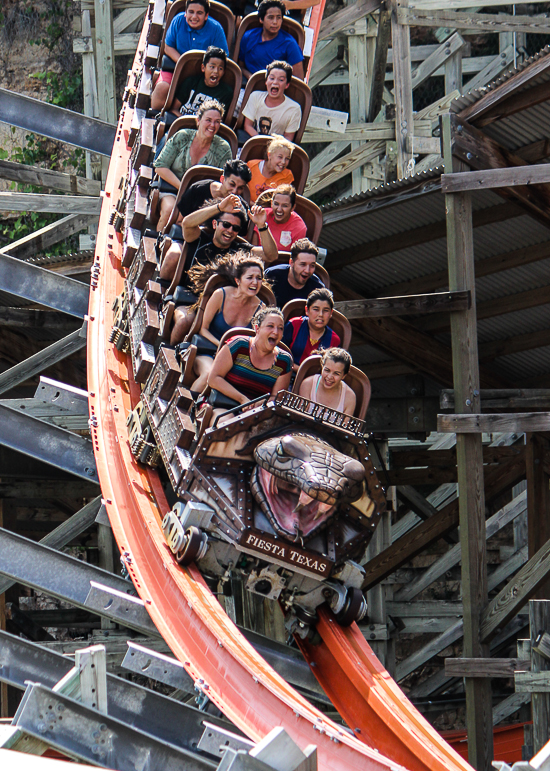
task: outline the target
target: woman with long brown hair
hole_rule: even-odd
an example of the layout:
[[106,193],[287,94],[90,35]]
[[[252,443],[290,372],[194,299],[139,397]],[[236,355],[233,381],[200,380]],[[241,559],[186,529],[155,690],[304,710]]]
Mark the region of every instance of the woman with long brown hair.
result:
[[[207,341],[217,346],[224,333],[233,327],[250,327],[252,318],[263,304],[258,298],[264,276],[264,268],[262,260],[245,252],[241,252],[234,255],[230,255],[218,261],[215,273],[231,279],[231,285],[216,289],[208,301],[204,312],[202,325],[199,334]],[[192,390],[200,392],[206,387],[208,376],[214,360],[212,355],[198,355],[195,360],[194,369],[197,379],[192,386]]]

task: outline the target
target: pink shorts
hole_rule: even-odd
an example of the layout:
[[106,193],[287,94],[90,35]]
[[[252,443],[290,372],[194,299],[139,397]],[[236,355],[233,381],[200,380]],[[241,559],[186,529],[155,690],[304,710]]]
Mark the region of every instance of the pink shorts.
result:
[[159,77],[157,82],[164,82],[170,84],[172,80],[173,76],[173,72],[172,72],[161,70]]

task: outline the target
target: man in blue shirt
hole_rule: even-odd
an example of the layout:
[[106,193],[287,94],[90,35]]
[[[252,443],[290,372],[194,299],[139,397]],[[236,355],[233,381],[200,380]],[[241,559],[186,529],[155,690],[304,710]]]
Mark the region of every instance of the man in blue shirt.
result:
[[286,9],[282,0],[262,0],[258,8],[258,16],[262,26],[245,31],[241,41],[239,56],[239,64],[244,75],[247,79],[255,72],[265,69],[272,61],[281,60],[288,62],[292,67],[293,75],[303,80],[304,76],[303,62],[304,56],[295,39],[288,33],[281,29],[283,19]]
[[165,39],[162,69],[152,95],[152,109],[161,109],[165,102],[170,86],[175,65],[182,54],[190,50],[207,50],[209,46],[215,46],[224,50],[227,55],[229,54],[227,42],[222,26],[219,22],[209,17],[209,0],[187,0],[185,12],[176,15],[170,24]]

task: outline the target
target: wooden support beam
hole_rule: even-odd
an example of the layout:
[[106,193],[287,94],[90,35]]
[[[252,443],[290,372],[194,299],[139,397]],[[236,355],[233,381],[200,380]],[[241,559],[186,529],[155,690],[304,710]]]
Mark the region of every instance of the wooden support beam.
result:
[[[446,237],[446,223],[442,221],[409,230],[403,231],[368,242],[331,253],[328,258],[326,267],[331,271],[335,271],[356,263],[361,262],[386,254],[394,253],[398,251]],[[519,206],[509,203],[486,208],[473,213],[473,228],[507,220],[517,216],[521,216],[525,213]]]
[[468,291],[463,292],[445,292],[426,295],[415,295],[399,297],[376,298],[339,302],[335,304],[335,309],[342,313],[349,319],[406,315],[420,315],[439,312],[443,309],[449,311],[467,310],[470,304],[470,296]]
[[0,326],[6,326],[14,328],[27,329],[46,329],[59,332],[59,330],[68,334],[81,326],[76,319],[69,317],[65,314],[57,312],[37,309],[0,307]]
[[[550,389],[481,389],[480,394],[482,409],[487,410],[509,410],[513,411],[536,410],[550,411]],[[443,389],[440,393],[440,409],[454,409],[455,402],[453,389]]]
[[141,23],[145,13],[144,7],[141,8],[129,8],[120,12],[113,22],[113,30],[115,37],[131,28],[138,29],[143,25]]
[[[514,56],[516,53],[516,46],[512,44],[506,47],[498,56],[489,57],[489,62],[476,73],[467,83],[466,88],[470,91],[483,87],[497,78],[514,60]],[[468,71],[464,66],[464,72]],[[462,63],[466,66],[466,61]]]
[[367,122],[373,122],[382,108],[385,77],[388,55],[389,45],[391,37],[391,11],[382,6],[379,13],[375,52],[374,57],[370,91],[368,105]]
[[[353,331],[369,343],[412,366],[415,371],[428,373],[441,385],[452,384],[452,373],[449,348],[429,335],[421,337],[419,332],[412,324],[396,318],[363,319],[353,320]],[[331,283],[337,299],[360,299],[359,295],[349,288],[333,280]],[[483,371],[483,387],[504,387],[505,384],[492,373]]]
[[[488,656],[489,650],[482,642],[479,625],[481,611],[488,598],[485,529],[485,493],[481,435],[461,435],[457,435],[457,480],[460,492],[458,502],[460,529],[462,593],[464,607],[463,654],[467,659]],[[471,195],[467,193],[452,193],[445,196],[449,282],[450,291],[470,291],[472,308],[451,315],[451,331],[454,391],[456,400],[468,413],[479,413],[481,407],[479,398],[480,376],[477,349],[477,338],[472,211]],[[492,710],[490,681],[465,677],[466,705],[466,722],[468,738],[468,755],[470,763],[480,771],[491,768],[493,753]],[[446,114],[442,119],[442,142],[446,170],[459,170],[460,166],[452,156],[451,124]]]
[[542,139],[524,146],[516,150],[516,154],[524,160],[530,163],[534,163],[550,156],[550,140],[546,139]]
[[530,703],[530,694],[512,693],[496,705],[493,709],[493,726],[495,726],[516,712],[525,704]]
[[411,150],[408,145],[408,137],[413,135],[413,110],[410,53],[410,29],[399,21],[399,12],[407,10],[408,0],[390,0],[393,59],[393,67],[395,79],[395,87],[394,91],[396,114],[397,170],[398,179],[405,178],[413,173],[414,164]]
[[532,34],[550,34],[550,19],[545,16],[534,16],[499,14],[488,14],[456,12],[446,10],[430,11],[422,11],[411,8],[401,7],[398,15],[399,23],[405,26],[419,26],[436,28],[443,27],[460,30],[462,34],[480,34],[490,32],[524,32]]
[[[479,278],[548,258],[550,254],[550,241],[545,241],[541,243],[499,254],[476,261],[474,265],[476,278]],[[405,294],[412,294],[436,291],[448,285],[448,271],[438,271],[419,278],[401,282],[385,287],[380,296],[391,296]],[[480,359],[485,355],[490,355],[490,347],[493,343],[480,344]],[[501,344],[507,342],[502,340]]]
[[[134,33],[123,33],[114,35],[114,52],[115,56],[120,55],[131,55],[135,54],[140,38],[140,32]],[[94,40],[92,36],[86,37],[73,37],[73,52],[77,54],[94,54]]]
[[19,183],[28,184],[65,192],[75,195],[99,196],[102,187],[99,182],[74,175],[45,169],[0,159],[0,178],[14,181]]
[[[470,45],[456,32],[443,43],[418,66],[411,75],[411,83],[413,90],[422,84],[430,77],[453,56],[467,48]],[[449,89],[450,92],[455,89]]]
[[94,215],[99,215],[102,201],[99,197],[65,195],[56,195],[24,193],[0,192],[0,211],[8,212],[15,211],[22,211],[26,212],[33,211],[39,212]]
[[[529,165],[522,158],[508,151],[481,131],[455,115],[450,116],[453,155],[475,169],[486,169],[515,168]],[[517,186],[498,189],[500,195],[515,201],[532,214],[546,226],[550,224],[550,185],[542,184],[535,187]]]
[[97,215],[71,214],[34,232],[25,237],[0,248],[0,254],[7,254],[22,259],[33,256],[54,244],[64,240],[86,228],[90,224],[97,220]]
[[[402,587],[394,596],[394,601],[409,602],[420,593],[448,571],[459,564],[461,559],[460,543],[450,549],[419,576]],[[522,513],[526,511],[526,493],[522,494],[512,501],[487,520],[485,536],[487,540],[495,535],[504,527]]]
[[319,41],[334,37],[337,33],[353,26],[354,23],[379,9],[381,5],[381,0],[358,0],[358,2],[351,4],[331,15],[323,19],[320,28],[318,39]]
[[31,377],[86,346],[86,322],[83,327],[70,334],[61,340],[49,346],[43,350],[0,374],[0,394],[8,391]]
[[96,65],[99,115],[100,119],[112,123],[116,123],[118,113],[116,104],[114,46],[113,19],[113,0],[94,0],[95,23],[96,33]]
[[519,670],[526,671],[530,669],[531,663],[530,659],[523,660],[515,658],[445,658],[445,675],[452,677],[497,678],[506,678],[514,676],[514,673]]
[[[529,557],[533,557],[546,542],[550,540],[550,497],[549,478],[545,464],[545,457],[549,446],[546,438],[534,433],[527,433],[526,438],[526,468],[528,511],[528,535]],[[537,599],[550,599],[550,580],[540,587],[537,593]]]
[[[8,700],[8,688],[7,683],[3,682],[0,685],[0,718],[7,718],[9,715]],[[6,607],[5,590],[0,593],[0,630],[5,631],[6,629]],[[3,512],[3,502],[0,498],[0,527],[4,527]]]
[[323,82],[332,72],[341,67],[344,62],[345,47],[341,38],[335,38],[322,48],[316,48],[315,55],[310,75],[308,81],[309,88],[314,88]]
[[[449,10],[462,8],[466,8],[472,11],[471,4],[471,0],[411,0],[410,7],[419,10]],[[487,7],[502,6],[501,0],[483,0],[483,7]],[[515,4],[519,5],[526,4],[533,5],[544,2],[544,0],[516,0]]]
[[[479,303],[476,310],[478,319],[484,319],[528,309],[539,306],[548,304],[550,286],[546,285],[503,297]],[[427,318],[419,319],[416,323],[417,328],[430,332],[438,333],[446,330],[449,325],[448,317],[443,314],[434,314]]]
[[541,184],[550,182],[550,164],[539,164],[530,166],[489,169],[481,171],[472,171],[448,174],[443,174],[441,178],[442,192],[446,193],[473,190],[507,187],[521,185]]
[[[536,642],[541,630],[550,629],[550,603],[546,600],[532,600],[529,604],[530,634],[531,640],[531,674],[545,675],[550,681],[550,661],[536,650]],[[536,754],[546,745],[550,737],[550,690],[546,693],[532,693],[533,749]]]
[[[362,588],[367,589],[381,581],[459,524],[458,511],[458,501],[455,499],[438,511],[438,516],[431,518],[417,526],[393,542],[391,546],[365,565],[365,577]],[[487,502],[509,489],[524,476],[524,459],[522,455],[505,463],[487,469],[485,474],[486,488],[485,495]]]
[[385,149],[385,142],[378,141],[376,142],[369,142],[343,156],[315,174],[310,176],[305,191],[306,196],[310,196],[323,189],[337,180],[363,165],[369,160],[371,160],[383,154]]
[[[392,449],[391,456],[391,469],[421,467],[428,466],[432,468],[456,466],[456,451],[454,447],[450,449],[438,450],[427,450],[414,448],[408,449]],[[517,445],[497,447],[489,446],[483,446],[483,464],[493,464],[505,462],[524,453],[524,445]],[[452,390],[441,393],[453,393]],[[483,389],[481,393],[483,399]]]
[[[546,671],[540,672],[519,671],[515,673],[515,688],[518,693],[529,693],[533,695],[537,694],[550,694],[550,672]],[[535,711],[535,705],[533,705],[533,714]]]
[[[550,541],[547,541],[544,545],[518,572],[510,581],[486,607],[481,614],[481,633],[483,641],[488,641],[533,597],[537,590],[548,578],[550,571]],[[541,600],[535,602],[546,602]]]
[[[357,141],[391,140],[395,139],[395,123],[392,119],[387,121],[370,122],[366,123],[354,122],[347,124],[344,134],[323,129],[317,129],[309,125],[303,137],[303,142],[310,142]],[[423,119],[414,121],[414,135],[426,139],[431,138],[431,121]]]
[[525,433],[531,431],[541,432],[550,431],[550,412],[539,412],[535,413],[495,414],[460,414],[438,415],[437,432],[448,433],[455,433],[459,435],[481,435],[482,433],[505,432]]

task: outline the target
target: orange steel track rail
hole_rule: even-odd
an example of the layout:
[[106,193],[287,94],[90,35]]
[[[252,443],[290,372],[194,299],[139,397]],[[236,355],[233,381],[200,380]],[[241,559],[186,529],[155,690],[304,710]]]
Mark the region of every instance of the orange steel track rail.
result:
[[[327,615],[321,614],[319,629],[324,642],[318,646],[303,645],[307,657],[317,665],[312,669],[343,716],[362,739],[355,738],[315,709],[268,666],[230,621],[194,566],[186,570],[178,566],[165,542],[159,522],[169,507],[156,471],[136,465],[128,444],[126,416],[140,399],[140,387],[133,381],[130,359],[106,341],[113,322],[112,301],[123,290],[122,239],[108,223],[117,201],[120,180],[126,173],[130,148],[126,145],[133,111],[124,103],[109,169],[99,226],[90,297],[88,336],[88,367],[90,423],[102,493],[121,554],[135,586],[163,638],[203,692],[251,739],[260,740],[275,726],[283,726],[300,746],[317,745],[319,768],[332,771],[366,770],[399,771],[398,763],[412,771],[471,771],[471,767],[436,733],[408,701],[377,660],[356,626],[343,630]],[[138,72],[146,37],[147,21],[133,66]]]

